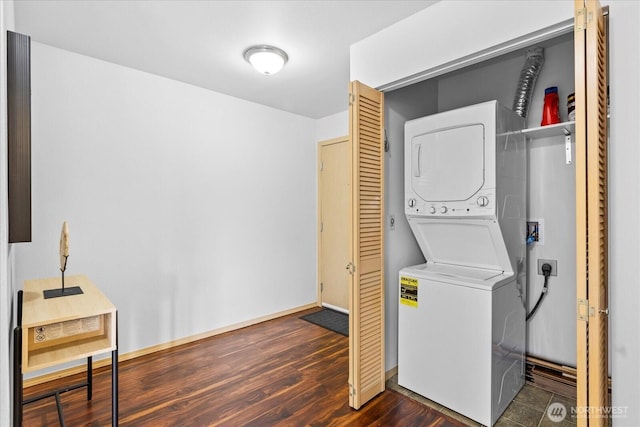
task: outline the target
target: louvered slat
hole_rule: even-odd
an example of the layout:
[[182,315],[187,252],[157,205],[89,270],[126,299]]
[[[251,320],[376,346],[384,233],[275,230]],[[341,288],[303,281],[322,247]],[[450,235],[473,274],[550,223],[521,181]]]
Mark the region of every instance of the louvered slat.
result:
[[597,412],[597,408],[608,408],[608,303],[607,292],[608,282],[607,147],[607,21],[597,0],[576,0],[576,23],[587,29],[577,28],[575,33],[576,101],[576,173],[577,273],[577,295],[580,300],[588,300],[588,307],[578,307],[579,313],[585,316],[577,324],[578,345],[577,360],[577,407],[595,408],[596,412],[586,411],[587,416],[578,416],[578,426],[596,427],[608,425],[608,419]]
[[[586,44],[586,31],[578,29],[585,18],[585,0],[574,0],[575,14],[574,50],[575,84],[575,110],[576,116],[575,131],[576,151],[575,155],[576,191],[576,289],[577,317],[576,328],[577,333],[576,400],[577,407],[583,408],[588,406],[588,356],[589,348],[587,323],[585,319],[588,314],[588,308],[585,303],[587,299],[587,260],[588,252],[587,229],[587,187],[586,178],[587,174],[586,137],[586,60],[585,56]],[[579,413],[576,420],[578,427],[588,427],[588,418]]]
[[[587,27],[587,176],[588,234],[589,246],[595,249],[588,254],[588,286],[589,304],[593,309],[593,316],[589,317],[588,333],[589,347],[588,375],[589,379],[588,391],[590,407],[608,407],[608,318],[605,312],[608,306],[607,297],[608,276],[607,253],[607,172],[607,85],[606,64],[607,60],[605,19],[597,1],[589,1],[587,5],[587,16],[593,16],[593,20]],[[608,418],[593,415],[589,420],[589,427],[608,425]]]
[[382,127],[383,115],[383,99],[382,94],[357,82],[351,82],[350,135],[352,147],[353,181],[352,232],[353,262],[356,268],[352,278],[350,305],[350,405],[356,409],[384,390],[384,283],[383,256],[384,180]]

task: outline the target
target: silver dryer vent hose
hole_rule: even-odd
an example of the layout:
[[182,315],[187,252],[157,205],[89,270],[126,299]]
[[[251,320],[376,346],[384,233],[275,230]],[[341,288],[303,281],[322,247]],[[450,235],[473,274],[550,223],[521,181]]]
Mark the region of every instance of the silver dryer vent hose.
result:
[[513,111],[523,118],[527,117],[529,107],[532,93],[538,76],[544,62],[544,48],[538,47],[528,49],[526,61],[521,71],[517,87],[513,105]]

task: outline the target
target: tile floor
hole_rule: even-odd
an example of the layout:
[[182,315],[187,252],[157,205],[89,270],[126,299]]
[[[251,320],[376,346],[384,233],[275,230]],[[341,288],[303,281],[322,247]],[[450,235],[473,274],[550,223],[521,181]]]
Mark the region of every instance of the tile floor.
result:
[[[554,403],[562,403],[569,412],[576,404],[575,399],[570,398],[549,392],[534,386],[526,384],[496,423],[494,427],[575,427],[576,424],[570,413],[560,422],[552,421],[547,415],[547,408]],[[387,386],[411,398],[465,423],[470,426],[477,427],[482,425],[446,408],[409,390],[397,385],[397,374],[387,381]]]

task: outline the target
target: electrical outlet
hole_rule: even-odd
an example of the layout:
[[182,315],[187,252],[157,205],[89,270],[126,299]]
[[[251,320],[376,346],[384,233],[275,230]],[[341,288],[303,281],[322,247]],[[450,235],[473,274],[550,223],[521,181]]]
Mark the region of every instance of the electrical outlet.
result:
[[550,265],[551,265],[552,269],[550,275],[551,276],[557,276],[557,260],[539,259],[537,261],[537,267],[538,275],[543,275],[542,266],[542,265],[546,263]]

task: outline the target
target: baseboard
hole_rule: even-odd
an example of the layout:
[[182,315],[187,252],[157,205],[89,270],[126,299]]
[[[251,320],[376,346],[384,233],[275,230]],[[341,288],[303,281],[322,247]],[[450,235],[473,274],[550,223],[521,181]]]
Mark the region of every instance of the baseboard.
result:
[[[211,337],[243,328],[267,321],[293,314],[309,309],[318,307],[318,303],[312,303],[279,312],[223,327],[203,333],[156,345],[122,354],[119,354],[118,361],[122,362],[157,352]],[[86,367],[84,364],[23,380],[23,386],[26,388],[51,381],[86,372]],[[93,361],[93,370],[111,365],[111,357]]]
[[529,355],[526,355],[526,382],[539,388],[571,398],[576,398],[576,372],[575,368],[555,363]]
[[391,378],[398,373],[398,366],[395,366],[395,367],[385,372],[385,381],[389,380]]
[[347,309],[326,303],[322,303],[321,306],[339,312],[349,315],[349,310]]
[[[548,391],[572,398],[576,398],[577,376],[576,368],[542,359],[527,354],[526,359],[526,382]],[[611,378],[608,378],[608,385],[609,393],[611,393]]]

